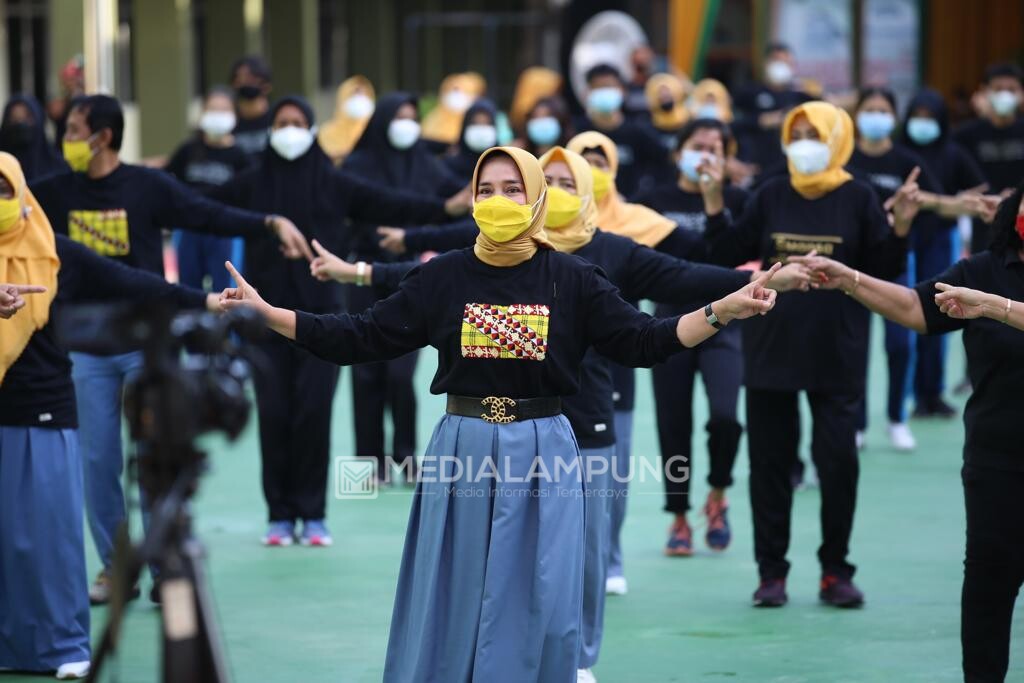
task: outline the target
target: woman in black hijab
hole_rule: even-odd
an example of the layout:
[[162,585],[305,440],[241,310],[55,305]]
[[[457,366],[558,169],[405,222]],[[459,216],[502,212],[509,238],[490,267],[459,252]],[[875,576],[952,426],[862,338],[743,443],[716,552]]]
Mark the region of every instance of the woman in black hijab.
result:
[[[442,222],[449,211],[456,212],[458,201],[445,202],[412,196],[395,189],[382,190],[338,173],[317,143],[313,132],[314,112],[302,97],[290,96],[279,100],[271,110],[273,124],[269,143],[256,167],[245,171],[211,193],[219,199],[234,205],[286,216],[295,223],[308,240],[339,248],[345,244],[344,221],[348,219],[390,224]],[[297,519],[304,522],[301,539],[305,545],[329,545],[332,540],[324,524],[329,455],[331,407],[338,377],[338,369],[274,335],[261,344],[267,368],[255,378],[260,428],[264,493],[269,509],[270,526],[263,542],[268,545],[292,545]],[[321,312],[338,312],[341,308],[341,292],[338,285],[318,282],[309,276],[308,263],[284,259],[272,233],[263,238],[247,239],[245,259],[254,284],[266,299]]]
[[498,144],[496,123],[497,109],[492,100],[481,98],[475,101],[465,113],[459,139],[448,155],[443,158],[443,163],[453,177],[457,178],[460,183],[467,184],[471,181],[479,156],[485,150]]
[[[366,129],[342,167],[343,172],[383,188],[399,188],[425,196],[448,197],[468,183],[452,176],[443,162],[434,156],[420,137],[416,98],[408,93],[395,92],[380,98]],[[389,407],[394,424],[391,456],[410,482],[414,481],[414,456],[416,449],[416,401],[413,380],[418,352],[413,352],[393,360],[353,365],[353,407],[355,427],[356,455],[378,459],[378,478],[387,482],[390,470],[385,459],[384,417]],[[379,247],[377,230],[381,222],[354,222],[351,258],[355,261],[393,261],[394,257]],[[364,311],[389,293],[376,288],[348,285],[348,307],[352,312]]]
[[11,96],[3,110],[2,123],[0,127],[0,151],[8,152],[17,158],[29,183],[63,169],[66,165],[56,148],[48,142],[45,133],[45,115],[39,102],[33,96],[22,94],[16,94]]

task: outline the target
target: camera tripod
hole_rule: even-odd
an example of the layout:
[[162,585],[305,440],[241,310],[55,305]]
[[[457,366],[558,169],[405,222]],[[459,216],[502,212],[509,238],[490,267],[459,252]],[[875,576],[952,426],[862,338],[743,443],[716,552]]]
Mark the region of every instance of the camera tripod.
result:
[[113,570],[112,597],[108,622],[94,655],[88,682],[98,681],[108,656],[114,652],[119,642],[126,604],[146,565],[153,562],[159,570],[162,611],[162,680],[166,683],[227,683],[231,680],[223,653],[215,618],[213,604],[203,564],[205,550],[193,534],[189,499],[196,486],[205,458],[197,450],[188,460],[194,463],[180,472],[177,479],[165,496],[154,502],[148,533],[140,546],[132,547],[128,542],[126,530],[122,529]]

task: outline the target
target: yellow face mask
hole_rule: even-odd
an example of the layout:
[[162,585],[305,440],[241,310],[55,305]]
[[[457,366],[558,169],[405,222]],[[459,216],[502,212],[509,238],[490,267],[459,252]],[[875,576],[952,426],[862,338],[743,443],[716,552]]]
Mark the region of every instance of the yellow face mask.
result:
[[94,155],[94,153],[90,145],[89,139],[85,140],[72,141],[64,140],[62,143],[62,148],[64,159],[72,170],[76,172],[83,172],[87,171],[90,162]]
[[476,203],[473,209],[473,217],[481,232],[495,242],[504,243],[513,239],[529,228],[532,218],[532,207],[528,205],[520,205],[504,196],[498,195]]
[[603,200],[610,190],[613,183],[613,179],[610,173],[599,168],[592,166],[592,170],[595,199],[599,202]]
[[14,227],[18,223],[22,216],[22,209],[19,199],[15,197],[10,199],[0,199],[0,233],[6,232]]
[[548,194],[548,205],[545,223],[546,227],[555,229],[563,227],[569,223],[579,215],[582,208],[582,200],[579,196],[571,194],[567,191],[559,187],[549,187]]

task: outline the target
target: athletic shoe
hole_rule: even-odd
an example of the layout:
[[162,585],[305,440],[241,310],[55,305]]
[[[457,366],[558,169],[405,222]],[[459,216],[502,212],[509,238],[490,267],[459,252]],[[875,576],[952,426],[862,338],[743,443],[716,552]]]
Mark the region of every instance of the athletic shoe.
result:
[[597,679],[589,668],[587,669],[581,669],[577,670],[577,683],[596,683]]
[[708,526],[705,539],[708,546],[713,550],[722,551],[727,548],[731,540],[731,531],[727,517],[728,504],[724,497],[720,500],[715,500],[709,495],[703,510],[708,522]]
[[669,556],[688,556],[692,555],[692,532],[686,521],[685,517],[681,515],[677,515],[675,520],[670,529],[670,535],[665,548],[665,554]]
[[899,451],[907,452],[915,450],[917,446],[916,441],[908,425],[904,422],[899,423],[890,423],[888,427],[888,434],[890,442],[893,448]]
[[820,600],[835,607],[848,608],[860,607],[864,602],[864,595],[853,583],[851,579],[843,578],[833,574],[824,574],[821,580],[819,596]]
[[294,540],[295,526],[293,522],[281,521],[269,523],[267,532],[262,540],[263,545],[270,547],[284,547],[291,546]]
[[[90,604],[94,606],[108,604],[111,600],[113,588],[112,578],[108,570],[104,568],[97,576],[93,583],[89,588],[89,594]],[[137,584],[133,588],[129,597],[129,601],[135,600],[140,596],[141,592]]]
[[780,607],[786,604],[788,600],[786,592],[786,579],[762,579],[760,584],[753,596],[753,605],[756,607]]
[[300,541],[303,546],[316,546],[327,547],[333,545],[333,540],[323,520],[305,520]]
[[857,430],[855,434],[855,442],[857,450],[860,451],[865,450],[867,446],[866,436],[866,432],[863,430]]
[[83,679],[87,677],[89,673],[91,665],[90,661],[86,660],[87,661],[70,662],[60,665],[57,670],[56,675],[56,679],[61,680]]
[[628,586],[627,581],[624,576],[609,576],[606,580],[606,594],[611,595],[625,595],[628,591]]

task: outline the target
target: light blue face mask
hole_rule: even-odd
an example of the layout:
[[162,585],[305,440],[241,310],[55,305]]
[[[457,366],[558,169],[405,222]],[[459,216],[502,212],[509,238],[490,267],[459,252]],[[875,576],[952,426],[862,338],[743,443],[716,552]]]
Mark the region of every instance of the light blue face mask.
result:
[[857,127],[863,137],[869,140],[876,141],[882,140],[890,136],[895,126],[895,119],[893,115],[885,112],[862,112],[857,115]]
[[721,118],[718,106],[711,103],[706,103],[697,108],[696,115],[696,119],[709,119],[720,120]]
[[705,153],[695,150],[683,149],[679,160],[678,167],[687,179],[693,182],[699,182],[699,177],[698,166],[707,158]]
[[927,145],[939,138],[941,134],[941,128],[939,122],[935,119],[928,117],[911,117],[907,123],[907,133],[910,139],[915,143],[919,145]]
[[613,87],[596,88],[590,92],[587,99],[588,108],[598,113],[605,114],[609,114],[616,111],[621,108],[623,101],[623,93],[621,89]]
[[561,134],[561,129],[559,121],[554,117],[539,117],[528,121],[526,127],[529,140],[536,145],[553,145],[558,141]]

